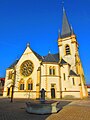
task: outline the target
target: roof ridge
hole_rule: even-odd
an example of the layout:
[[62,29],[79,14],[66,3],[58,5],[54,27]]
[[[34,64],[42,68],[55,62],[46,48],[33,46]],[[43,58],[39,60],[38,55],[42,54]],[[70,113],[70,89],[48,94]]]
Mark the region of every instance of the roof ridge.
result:
[[38,59],[42,59],[42,56],[30,48],[35,55]]
[[16,60],[7,68],[12,68],[18,63],[19,59],[17,60]]
[[56,59],[52,56],[54,55],[50,54],[54,59],[56,62]]
[[42,56],[44,57],[48,56],[48,54],[55,55],[60,53],[51,53],[53,54],[49,53],[46,55],[47,56]]
[[57,58],[55,58],[55,55],[58,55],[58,53],[56,54],[52,54],[50,53],[45,56],[42,57],[44,58],[43,61],[46,62],[58,62]]

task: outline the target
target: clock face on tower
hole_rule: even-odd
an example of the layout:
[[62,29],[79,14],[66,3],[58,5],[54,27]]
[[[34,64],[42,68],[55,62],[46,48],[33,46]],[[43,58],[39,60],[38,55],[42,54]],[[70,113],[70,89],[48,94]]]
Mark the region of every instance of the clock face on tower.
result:
[[20,72],[22,75],[27,77],[28,76],[32,74],[34,67],[33,63],[29,60],[27,60],[23,62],[20,67]]

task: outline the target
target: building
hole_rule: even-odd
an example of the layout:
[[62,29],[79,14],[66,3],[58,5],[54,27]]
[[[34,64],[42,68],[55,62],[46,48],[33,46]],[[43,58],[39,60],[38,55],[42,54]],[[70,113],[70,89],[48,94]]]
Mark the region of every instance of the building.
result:
[[45,96],[47,98],[83,98],[88,96],[87,89],[85,82],[84,74],[81,62],[79,55],[78,48],[78,43],[75,35],[72,28],[69,24],[65,10],[63,8],[63,16],[62,27],[62,31],[58,36],[58,48],[59,50],[57,54],[53,54],[49,53],[48,54],[47,56],[41,56],[31,49],[31,45],[30,47],[28,43],[25,50],[20,59],[15,61],[6,71],[6,76],[5,81],[4,92],[3,96],[11,96],[12,90],[13,88],[14,92],[14,98],[40,98],[40,91],[43,87],[46,91]]
[[0,78],[0,96],[4,95],[3,94],[4,88],[5,78]]
[[89,97],[90,95],[90,84],[87,84],[87,89]]

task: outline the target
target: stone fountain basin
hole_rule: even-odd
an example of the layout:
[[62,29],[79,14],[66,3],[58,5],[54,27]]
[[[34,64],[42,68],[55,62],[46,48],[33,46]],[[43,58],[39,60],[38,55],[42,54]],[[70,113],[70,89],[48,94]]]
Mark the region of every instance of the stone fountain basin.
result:
[[28,113],[41,114],[45,114],[56,113],[62,108],[58,107],[58,104],[61,102],[55,101],[51,101],[53,100],[49,101],[41,102],[37,100],[35,101],[26,102],[26,110]]

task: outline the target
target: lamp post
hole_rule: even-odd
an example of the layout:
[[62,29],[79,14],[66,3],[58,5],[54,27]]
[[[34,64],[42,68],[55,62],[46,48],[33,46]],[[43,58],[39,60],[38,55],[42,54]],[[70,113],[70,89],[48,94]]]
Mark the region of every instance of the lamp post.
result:
[[11,96],[11,102],[13,102],[13,95],[14,89],[14,85],[11,85],[12,89]]
[[13,102],[13,96],[15,84],[15,76],[16,74],[15,67],[13,68],[14,72],[11,74],[13,75],[12,78],[12,82],[11,89],[12,87],[11,96],[11,102]]

